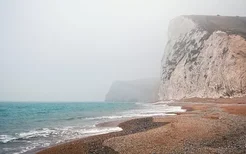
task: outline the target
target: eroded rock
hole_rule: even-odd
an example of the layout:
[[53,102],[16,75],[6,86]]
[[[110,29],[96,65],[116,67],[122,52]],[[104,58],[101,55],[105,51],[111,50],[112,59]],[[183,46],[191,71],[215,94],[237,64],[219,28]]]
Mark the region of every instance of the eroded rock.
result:
[[196,97],[206,98],[233,97],[240,97],[246,95],[246,34],[246,18],[242,17],[202,16],[181,16],[174,19],[170,22],[168,36],[168,40],[162,60],[161,75],[161,82],[159,96],[161,100],[168,99],[178,99]]

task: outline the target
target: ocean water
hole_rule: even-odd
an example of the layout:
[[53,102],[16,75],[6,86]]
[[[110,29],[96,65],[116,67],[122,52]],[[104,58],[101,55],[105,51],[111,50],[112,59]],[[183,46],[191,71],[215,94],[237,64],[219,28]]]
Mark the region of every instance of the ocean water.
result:
[[121,128],[117,127],[97,127],[97,124],[110,121],[119,120],[123,118],[156,116],[162,116],[166,115],[170,112],[177,111],[182,112],[181,107],[173,107],[165,104],[129,103],[101,102],[62,103],[21,103],[17,102],[7,103],[2,102],[0,105],[0,154],[19,154],[29,152],[35,149],[38,149],[68,141],[74,139],[89,136],[117,131],[121,131]]

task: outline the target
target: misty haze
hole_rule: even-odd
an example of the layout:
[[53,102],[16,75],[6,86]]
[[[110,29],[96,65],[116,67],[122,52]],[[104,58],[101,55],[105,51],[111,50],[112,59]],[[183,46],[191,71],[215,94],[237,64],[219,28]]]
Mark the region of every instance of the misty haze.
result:
[[246,0],[150,0],[75,0],[71,1],[59,0],[41,0],[37,1],[29,0],[0,0],[0,131],[0,154],[75,154],[96,153],[100,154],[133,153],[159,154],[182,153],[199,153],[246,154],[246,12]]

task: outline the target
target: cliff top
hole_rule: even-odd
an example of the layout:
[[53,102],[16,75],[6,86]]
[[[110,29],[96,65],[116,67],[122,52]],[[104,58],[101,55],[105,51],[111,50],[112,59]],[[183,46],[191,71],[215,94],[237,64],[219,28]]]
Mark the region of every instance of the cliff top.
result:
[[185,17],[189,18],[199,25],[200,27],[209,32],[212,33],[212,32],[220,30],[220,31],[224,31],[230,34],[235,34],[240,35],[245,38],[246,38],[246,17],[232,16],[214,16],[196,15],[186,15],[182,16]]

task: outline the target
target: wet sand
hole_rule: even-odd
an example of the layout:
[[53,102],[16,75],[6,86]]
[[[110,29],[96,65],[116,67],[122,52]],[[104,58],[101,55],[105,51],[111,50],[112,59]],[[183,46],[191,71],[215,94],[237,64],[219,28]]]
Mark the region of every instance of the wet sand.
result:
[[149,118],[133,119],[132,120],[101,124],[102,126],[117,125],[123,129],[123,131],[94,136],[51,147],[37,153],[40,154],[89,154],[94,153],[101,154],[128,153],[151,154],[149,153],[162,154],[196,153],[211,154],[209,153],[233,154],[242,154],[246,153],[246,98],[240,98],[236,99],[208,99],[210,100],[202,99],[185,100],[169,104],[172,105],[181,105],[188,112],[178,114],[177,116],[153,117]]

